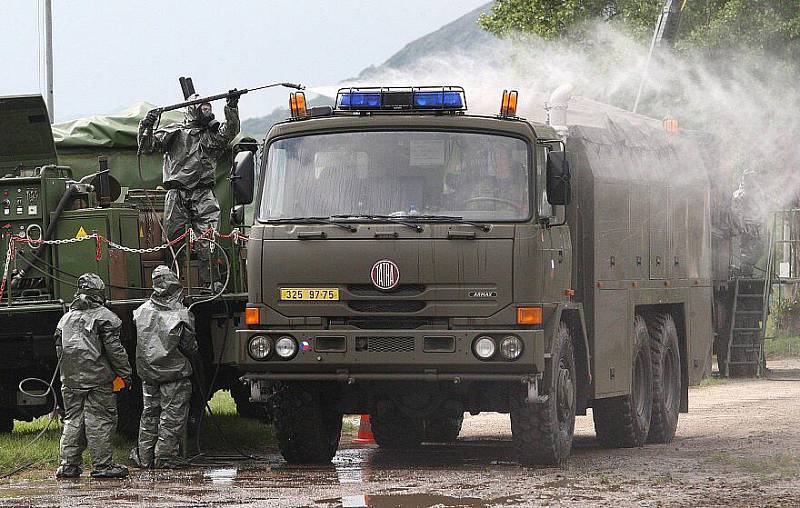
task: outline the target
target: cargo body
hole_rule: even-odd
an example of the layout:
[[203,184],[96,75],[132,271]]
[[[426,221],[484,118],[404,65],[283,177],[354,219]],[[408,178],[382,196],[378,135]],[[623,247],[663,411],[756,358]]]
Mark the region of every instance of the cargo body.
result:
[[[511,413],[514,440],[526,462],[556,463],[568,456],[575,416],[593,407],[599,435],[608,445],[635,445],[647,438],[648,427],[629,437],[615,425],[624,406],[629,408],[627,418],[649,423],[655,405],[653,440],[670,441],[679,412],[687,409],[687,386],[698,382],[710,366],[711,324],[709,185],[695,145],[662,132],[609,125],[607,129],[573,128],[565,140],[571,171],[571,198],[566,205],[551,203],[546,193],[552,160],[564,155],[564,139],[551,127],[515,118],[417,111],[359,114],[339,110],[326,115],[277,124],[266,137],[256,215],[248,248],[248,327],[238,330],[238,365],[251,386],[251,398],[275,405],[281,450],[288,461],[328,460],[335,450],[342,413],[370,414],[378,445],[395,448],[456,439],[464,412],[497,411]],[[509,167],[520,173],[510,186]],[[297,440],[317,428],[302,446]]]

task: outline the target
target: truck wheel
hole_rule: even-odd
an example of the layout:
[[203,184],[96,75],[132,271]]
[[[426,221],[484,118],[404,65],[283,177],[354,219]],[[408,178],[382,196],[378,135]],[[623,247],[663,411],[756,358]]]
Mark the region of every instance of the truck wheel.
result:
[[311,383],[287,382],[278,387],[273,400],[273,412],[275,420],[276,435],[281,454],[288,463],[326,463],[331,461],[338,448],[342,425],[342,414],[327,404],[319,384]]
[[386,412],[380,411],[370,416],[373,434],[376,442],[381,448],[390,449],[411,449],[419,447],[425,435],[424,430],[423,420],[405,417],[395,412]]
[[547,399],[542,402],[527,401],[527,389],[523,386],[514,386],[510,400],[511,406],[510,415],[513,441],[521,462],[528,464],[558,465],[567,459],[571,451],[575,422],[576,394],[576,372],[574,356],[574,348],[570,331],[566,323],[561,322],[553,339],[551,375],[545,377]]
[[13,430],[14,424],[14,420],[12,416],[8,415],[0,415],[0,434],[11,433]]
[[444,443],[451,443],[456,441],[461,430],[464,417],[462,416],[454,418],[441,418],[425,420],[424,426],[425,428],[425,442]]
[[631,393],[627,395],[596,400],[593,407],[593,416],[597,437],[602,446],[611,448],[643,446],[647,438],[651,422],[653,385],[650,346],[650,339],[644,318],[636,316],[634,322],[634,334],[631,371]]
[[671,314],[658,314],[648,323],[651,340],[651,357],[653,378],[652,413],[648,441],[652,443],[668,443],[672,441],[676,432],[679,415],[681,392],[681,363],[679,350],[677,329]]

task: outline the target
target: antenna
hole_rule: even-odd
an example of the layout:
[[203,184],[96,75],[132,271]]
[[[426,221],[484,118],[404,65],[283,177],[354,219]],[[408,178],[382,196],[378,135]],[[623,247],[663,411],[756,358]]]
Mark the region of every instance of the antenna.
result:
[[53,79],[53,59],[52,36],[52,9],[51,0],[44,0],[44,14],[45,36],[45,68],[46,88],[45,99],[51,125],[54,121],[54,102]]

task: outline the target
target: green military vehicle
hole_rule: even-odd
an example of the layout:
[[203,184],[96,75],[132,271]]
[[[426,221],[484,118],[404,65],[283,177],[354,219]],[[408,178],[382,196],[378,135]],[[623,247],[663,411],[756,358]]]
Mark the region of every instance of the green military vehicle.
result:
[[[28,420],[49,413],[53,406],[52,396],[38,397],[47,387],[30,382],[18,390],[20,381],[33,377],[49,380],[57,362],[53,342],[55,326],[74,294],[77,276],[90,270],[99,274],[108,286],[108,306],[123,319],[122,342],[132,356],[135,350],[135,328],[132,323],[132,311],[148,297],[151,271],[166,260],[166,250],[142,251],[163,244],[160,225],[165,190],[158,188],[161,182],[161,155],[137,157],[136,134],[138,121],[150,108],[143,104],[119,115],[79,120],[51,128],[43,99],[39,95],[0,97],[0,261],[4,268],[0,307],[0,432],[11,432],[15,420]],[[197,382],[208,393],[213,372],[218,369],[214,388],[230,388],[242,412],[255,417],[257,413],[249,402],[249,391],[239,383],[230,358],[224,354],[225,344],[231,344],[246,302],[244,261],[247,245],[221,238],[217,258],[224,277],[229,274],[228,290],[219,298],[196,306],[195,310],[203,366],[207,376]],[[142,401],[139,386],[118,396],[121,429],[131,432],[136,430]],[[231,231],[227,212],[232,206],[227,167],[219,172],[216,193],[223,208],[223,231]],[[195,261],[180,267],[185,285],[198,280]],[[164,114],[163,122],[181,122],[183,115],[179,112]],[[254,160],[249,152],[238,158],[245,166]],[[67,240],[55,245],[38,245],[39,240]],[[193,410],[196,417],[202,409],[202,400],[197,399]],[[194,291],[191,303],[209,298]],[[15,238],[13,256],[8,255],[11,237]],[[92,238],[95,233],[112,243]],[[134,250],[114,247],[111,243]]]
[[343,414],[369,414],[376,442],[384,448],[412,448],[424,442],[453,442],[458,436],[465,412],[510,412],[513,441],[523,463],[556,464],[570,455],[575,418],[591,409],[599,441],[609,447],[639,446],[647,442],[670,442],[680,413],[688,410],[688,385],[698,383],[710,365],[711,305],[709,186],[698,145],[681,135],[609,121],[604,128],[573,126],[568,131],[516,117],[517,93],[504,93],[500,116],[467,115],[466,96],[460,87],[341,89],[334,106],[306,109],[303,95],[292,95],[292,119],[274,126],[265,138],[255,216],[248,246],[247,327],[238,330],[237,364],[250,384],[252,400],[272,403],[281,453],[288,462],[330,461],[338,446]]

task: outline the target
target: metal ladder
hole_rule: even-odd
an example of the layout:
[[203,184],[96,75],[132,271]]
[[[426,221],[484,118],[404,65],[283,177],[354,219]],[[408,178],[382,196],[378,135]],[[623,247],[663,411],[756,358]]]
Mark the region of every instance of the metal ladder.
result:
[[762,374],[763,341],[765,335],[769,285],[765,278],[735,278],[733,305],[730,323],[726,361],[725,366],[725,377],[730,377],[731,366],[748,366],[751,368],[743,369],[748,376],[753,375],[758,376]]

